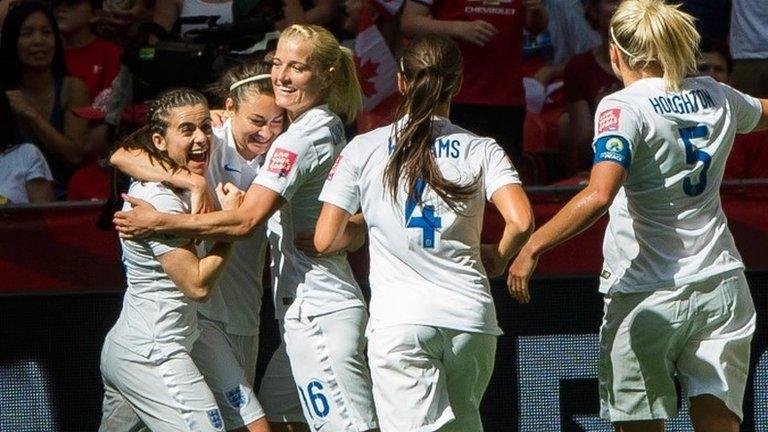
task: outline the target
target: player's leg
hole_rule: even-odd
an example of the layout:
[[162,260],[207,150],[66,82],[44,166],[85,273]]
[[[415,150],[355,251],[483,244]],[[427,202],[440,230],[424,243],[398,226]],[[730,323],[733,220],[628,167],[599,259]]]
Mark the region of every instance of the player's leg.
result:
[[370,375],[364,352],[365,346],[364,332],[367,321],[367,311],[362,307],[354,307],[319,316],[285,320],[286,347],[305,416],[312,430],[329,430],[341,432],[359,432],[377,429],[377,424],[371,389]]
[[[272,355],[268,364],[260,386],[258,396],[266,413],[272,432],[307,432],[308,428],[302,412],[301,404],[291,369],[284,341]],[[281,338],[284,332],[282,320],[278,324]]]
[[697,285],[696,294],[697,319],[692,327],[692,332],[677,362],[679,379],[691,400],[691,418],[696,432],[725,431],[738,431],[740,421],[743,415],[742,404],[748,377],[751,341],[755,328],[755,310],[743,271],[717,276]]
[[175,354],[158,362],[148,360],[142,356],[114,344],[111,348],[113,358],[120,359],[111,370],[111,381],[114,386],[131,406],[144,424],[151,430],[175,432],[189,431],[224,432],[224,423],[214,397],[203,377],[189,355],[183,352]]
[[220,323],[201,317],[198,321],[200,333],[191,353],[193,360],[200,370],[216,399],[228,431],[257,432],[269,432],[269,426],[264,411],[253,390],[253,372],[246,372],[247,368],[255,367],[255,362],[258,351],[258,337],[229,335]]
[[455,330],[441,329],[449,343],[445,346],[443,358],[447,379],[447,385],[450,403],[456,419],[439,430],[442,432],[482,432],[483,430],[479,407],[490,380],[494,368],[497,338],[491,335],[485,334],[460,332]]
[[397,325],[369,330],[368,339],[368,351],[373,383],[373,392],[378,416],[382,432],[438,431],[455,418],[449,397],[446,372],[442,360],[445,347],[448,343],[440,329],[428,326],[412,325]]
[[624,431],[664,429],[662,420],[676,415],[678,397],[675,382],[675,361],[686,340],[688,305],[687,301],[688,291],[680,289],[642,293],[610,293],[606,295],[603,322],[600,329],[599,384],[601,404],[601,416],[615,424],[615,429]]

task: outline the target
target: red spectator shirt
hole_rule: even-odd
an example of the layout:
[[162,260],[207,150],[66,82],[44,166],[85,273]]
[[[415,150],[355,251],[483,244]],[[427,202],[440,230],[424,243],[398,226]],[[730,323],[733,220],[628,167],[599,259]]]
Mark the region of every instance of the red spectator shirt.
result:
[[462,41],[458,41],[464,60],[464,71],[462,88],[457,96],[452,99],[454,103],[503,106],[521,106],[525,104],[522,80],[523,32],[525,13],[521,0],[413,0],[430,7],[434,18],[440,20],[450,20],[465,21],[484,20],[498,28],[498,33],[484,48]]
[[741,135],[736,135],[731,152],[726,164],[724,178],[729,179],[747,179],[768,178],[768,131],[765,130]]
[[616,76],[605,71],[598,63],[592,51],[590,51],[573,56],[568,62],[565,67],[564,74],[564,81],[565,103],[574,103],[583,100],[587,102],[589,106],[590,112],[594,114],[598,104],[603,97],[622,88],[622,83]]
[[106,40],[98,38],[83,47],[64,50],[68,69],[70,74],[84,81],[89,91],[91,101],[104,89],[111,87],[112,82],[117,75],[120,69],[122,53],[122,48],[115,44]]

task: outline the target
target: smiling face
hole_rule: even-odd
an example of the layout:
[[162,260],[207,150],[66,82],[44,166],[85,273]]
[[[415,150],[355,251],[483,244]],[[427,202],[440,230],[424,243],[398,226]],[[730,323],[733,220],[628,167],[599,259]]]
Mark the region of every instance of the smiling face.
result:
[[232,132],[238,152],[247,160],[251,160],[257,156],[266,153],[274,140],[283,131],[285,115],[285,111],[277,106],[274,95],[251,92],[241,102],[236,109],[231,98],[227,100],[227,109],[233,111],[232,122]]
[[21,27],[17,44],[19,61],[22,67],[33,69],[44,69],[50,67],[53,62],[55,47],[55,37],[53,28],[46,15],[41,12],[34,12],[26,19]]
[[323,86],[321,76],[309,62],[311,51],[311,41],[296,37],[280,38],[272,61],[271,77],[273,84],[276,102],[279,107],[286,109],[291,119],[294,119],[307,110],[322,103],[323,92],[327,85]]
[[171,109],[165,134],[154,133],[152,137],[153,143],[159,150],[167,152],[168,156],[181,167],[185,167],[194,173],[203,175],[208,161],[212,131],[211,126],[211,119],[208,107],[202,103],[197,105],[184,106]]

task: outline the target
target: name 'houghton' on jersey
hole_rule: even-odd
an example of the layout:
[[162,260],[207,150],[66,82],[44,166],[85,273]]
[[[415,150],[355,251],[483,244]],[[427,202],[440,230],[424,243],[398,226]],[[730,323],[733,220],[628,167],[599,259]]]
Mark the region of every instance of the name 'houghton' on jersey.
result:
[[606,232],[603,248],[605,262],[601,277],[601,291],[637,292],[673,288],[702,280],[717,274],[744,267],[728,228],[719,197],[719,190],[728,156],[736,133],[747,133],[755,128],[762,112],[760,102],[708,77],[685,78],[680,92],[666,92],[663,78],[642,79],[603,99],[599,105],[595,122],[595,163],[609,161],[621,164],[627,171],[627,178],[609,210],[610,219]]

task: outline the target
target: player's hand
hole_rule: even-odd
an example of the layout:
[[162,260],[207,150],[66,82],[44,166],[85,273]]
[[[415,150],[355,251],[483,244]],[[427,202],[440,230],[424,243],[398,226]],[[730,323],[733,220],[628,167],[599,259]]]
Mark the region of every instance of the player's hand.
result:
[[493,244],[482,244],[480,249],[481,255],[481,260],[486,271],[487,276],[490,278],[501,276],[504,272],[507,263],[500,257],[498,250],[498,242]]
[[211,121],[212,119],[211,125],[214,127],[223,127],[226,120],[232,116],[232,112],[225,110],[210,110]]
[[225,184],[220,183],[217,185],[216,192],[217,196],[223,210],[235,210],[240,206],[244,198],[245,193],[233,184],[229,182]]
[[155,219],[159,214],[153,206],[146,201],[123,194],[121,197],[133,207],[130,211],[122,211],[115,213],[113,220],[115,227],[121,238],[131,239],[143,237],[153,233],[156,225]]
[[523,250],[518,255],[513,262],[508,272],[508,277],[507,281],[508,289],[512,298],[521,303],[527,303],[530,301],[529,282],[531,276],[537,264],[538,258],[532,256]]
[[498,29],[493,25],[483,20],[475,20],[473,21],[460,21],[455,24],[455,37],[459,39],[481,47],[484,46],[498,34]]

